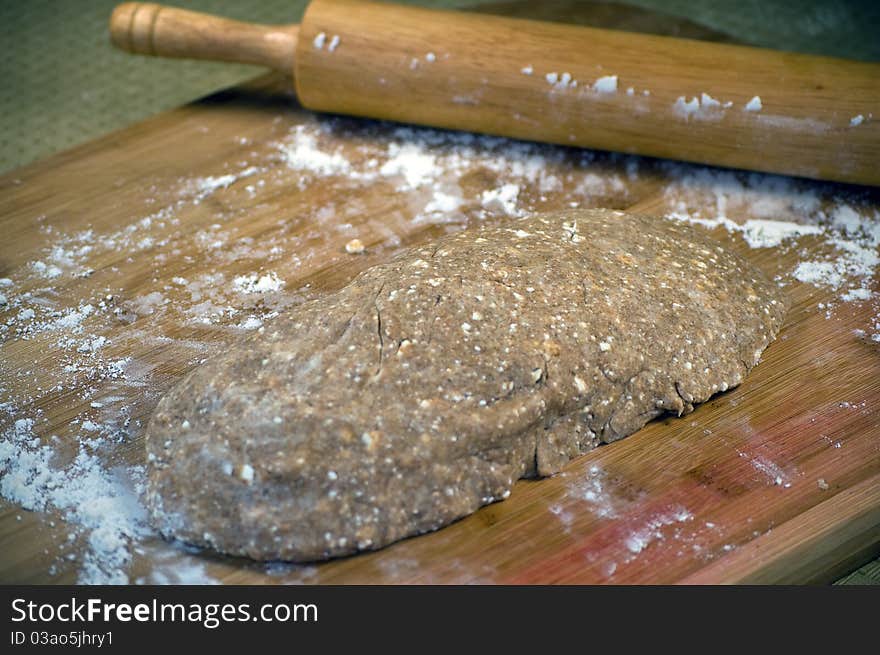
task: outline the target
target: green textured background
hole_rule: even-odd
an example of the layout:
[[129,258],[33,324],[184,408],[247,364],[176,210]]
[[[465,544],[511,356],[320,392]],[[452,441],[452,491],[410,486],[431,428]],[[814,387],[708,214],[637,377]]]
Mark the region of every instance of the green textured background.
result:
[[[118,0],[0,0],[0,43],[4,48],[0,61],[0,174],[246,79],[260,73],[262,69],[246,66],[135,57],[114,50],[109,43],[107,20]],[[625,4],[685,18],[747,44],[880,62],[880,0],[629,0]],[[298,22],[307,0],[195,0],[170,4],[244,20],[268,23]],[[842,579],[842,583],[880,584],[880,558]],[[466,8],[502,4],[502,0],[424,0],[402,4]]]

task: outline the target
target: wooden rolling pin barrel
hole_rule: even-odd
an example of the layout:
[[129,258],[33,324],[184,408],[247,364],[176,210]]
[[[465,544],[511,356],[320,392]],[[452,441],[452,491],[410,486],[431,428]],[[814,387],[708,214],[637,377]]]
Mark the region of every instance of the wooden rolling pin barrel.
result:
[[880,64],[535,21],[352,0],[312,0],[300,25],[259,26],[151,4],[127,3],[116,8],[109,23],[113,44],[130,52],[161,56],[208,59],[264,65],[293,76],[299,100],[307,109],[694,162],[867,185],[880,185]]

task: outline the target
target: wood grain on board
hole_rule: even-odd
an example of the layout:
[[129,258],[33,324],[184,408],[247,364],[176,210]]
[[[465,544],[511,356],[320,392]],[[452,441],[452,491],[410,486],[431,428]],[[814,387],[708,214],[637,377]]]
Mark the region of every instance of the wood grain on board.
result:
[[[55,308],[105,300],[108,309],[85,320],[89,332],[109,337],[103,360],[131,358],[121,378],[82,370],[59,377],[58,335],[47,329],[2,341],[3,388],[16,397],[20,411],[39,417],[39,435],[58,435],[59,449],[75,440],[77,418],[90,415],[119,427],[106,466],[144,464],[143,429],[160,396],[200,361],[240,336],[243,318],[292,309],[304,299],[340,288],[361,270],[408,246],[463,226],[417,222],[412,193],[397,193],[393,180],[382,178],[363,185],[339,176],[314,177],[290,168],[279,147],[297,124],[315,125],[315,117],[298,107],[288,82],[273,75],[165,114],[0,178],[0,276],[24,280],[15,292],[33,292]],[[786,287],[792,304],[782,333],[741,387],[714,397],[690,415],[655,421],[634,435],[580,457],[551,479],[519,481],[510,497],[434,533],[405,540],[379,551],[315,565],[266,565],[168,546],[157,537],[144,538],[135,551],[129,578],[149,580],[152,570],[195,562],[211,577],[226,583],[546,583],[819,582],[834,579],[880,551],[880,355],[877,344],[853,332],[871,324],[871,303],[838,303],[830,314],[818,305],[835,301],[836,293],[794,281]],[[625,185],[604,184],[579,199],[582,206],[605,206],[647,213],[668,212],[670,169],[657,161],[638,160],[638,175],[626,174],[633,159],[599,154],[586,159],[576,150],[540,146],[563,188],[550,194],[524,185],[518,203],[542,210],[568,207],[571,180],[588,172]],[[16,583],[75,583],[78,560],[66,560],[68,529],[60,513],[27,512],[0,500],[0,581]],[[399,137],[392,126],[351,119],[320,119],[322,145],[353,161],[364,161]],[[749,249],[738,236],[716,229],[712,234],[773,276],[826,247],[817,237],[805,236],[789,247]],[[75,263],[89,269],[46,281],[25,271],[55,243],[91,248]],[[234,276],[271,271],[285,282],[283,291],[269,296],[223,295]],[[494,185],[499,174],[474,163],[455,174],[464,196]],[[880,207],[876,191],[840,189],[859,196],[864,207]],[[344,245],[355,236],[367,246],[364,255],[347,255]],[[693,208],[712,216],[714,198],[690,199]],[[207,192],[198,182],[226,175],[236,178]],[[206,306],[193,296],[191,282],[202,279]],[[72,551],[80,556],[88,546],[76,535]],[[477,221],[479,208],[465,208],[464,214]],[[96,411],[90,403],[112,398]]]

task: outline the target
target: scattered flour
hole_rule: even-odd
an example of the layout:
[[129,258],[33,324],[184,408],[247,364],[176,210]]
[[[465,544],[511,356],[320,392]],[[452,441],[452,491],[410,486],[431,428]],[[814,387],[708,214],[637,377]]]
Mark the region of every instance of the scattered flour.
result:
[[845,294],[844,300],[864,300],[870,298],[870,292],[866,286],[874,276],[880,261],[878,250],[880,246],[880,216],[862,217],[855,223],[853,219],[854,213],[851,207],[842,204],[831,216],[831,233],[826,241],[837,250],[836,255],[828,259],[801,261],[792,275],[800,281],[820,286],[826,286],[837,290],[847,283],[857,282],[860,286]]
[[285,283],[274,272],[270,272],[262,275],[255,273],[237,276],[233,280],[233,288],[242,293],[248,294],[276,292],[282,289]]
[[713,229],[721,226],[731,232],[736,232],[741,234],[748,245],[753,248],[766,248],[779,246],[786,240],[806,235],[820,235],[824,233],[824,229],[820,226],[806,225],[784,221],[775,221],[763,219],[750,219],[741,224],[724,217],[706,219],[686,214],[671,212],[666,217]]
[[845,293],[841,294],[840,297],[844,302],[863,301],[869,300],[874,296],[871,290],[865,287],[851,289]]
[[125,584],[129,581],[125,570],[131,562],[130,546],[132,541],[147,536],[146,514],[138,498],[143,490],[143,469],[139,467],[113,472],[104,468],[95,455],[88,452],[84,441],[70,464],[64,467],[53,465],[59,453],[34,434],[35,419],[17,419],[11,428],[4,431],[0,437],[0,496],[28,510],[45,512],[53,510],[61,513],[69,527],[70,533],[85,538],[86,546],[78,581],[82,584]]
[[[619,174],[603,175],[586,171],[593,154],[584,151],[582,162],[574,169],[565,165],[566,153],[553,147],[469,134],[403,127],[392,128],[383,141],[385,145],[365,149],[363,157],[346,159],[332,145],[333,130],[325,123],[293,130],[290,138],[278,145],[279,150],[287,153],[287,160],[295,163],[291,167],[310,176],[323,177],[333,174],[322,165],[327,156],[340,155],[336,170],[346,169],[346,178],[354,185],[371,184],[385,180],[394,184],[397,192],[409,194],[408,202],[417,207],[413,222],[439,224],[466,223],[469,216],[479,218],[486,214],[502,216],[516,216],[535,207],[534,201],[524,202],[525,189],[535,190],[543,201],[543,194],[560,191],[565,184],[573,183],[576,202],[610,193],[626,195],[626,186]],[[484,169],[498,181],[494,184],[487,178],[484,188],[464,190],[460,184],[462,175],[475,169]],[[329,144],[323,150],[318,145],[318,135],[325,136]]]
[[568,493],[570,497],[586,501],[590,506],[591,511],[597,516],[603,518],[617,518],[622,501],[617,498],[604,470],[596,465],[589,467],[588,474],[585,479],[578,479],[569,484]]
[[741,451],[736,452],[742,459],[748,459],[753,468],[760,473],[764,475],[771,484],[785,488],[790,488],[792,485],[789,476],[784,469],[774,462],[762,456],[751,457],[747,454]]
[[227,188],[239,178],[235,175],[231,174],[220,176],[210,176],[194,180],[192,186],[198,193],[207,195],[213,193],[217,190]]
[[246,330],[253,330],[262,327],[263,321],[259,317],[253,316],[248,316],[246,320],[239,325],[240,328]]
[[[787,248],[790,252],[806,237],[818,239],[822,247],[813,251],[821,255],[801,256],[790,269],[782,273],[783,279],[794,280],[837,292],[839,299],[845,302],[873,302],[870,340],[880,341],[880,306],[872,289],[880,261],[880,214],[874,209],[861,209],[859,196],[840,191],[832,185],[822,185],[769,175],[737,173],[670,164],[666,167],[672,179],[665,192],[668,217],[700,225],[709,229],[722,228],[740,235],[749,246],[755,248]],[[828,310],[825,317],[834,315]],[[715,208],[707,212],[706,206]]]
[[639,554],[654,542],[664,538],[663,528],[675,524],[693,520],[693,516],[685,507],[674,507],[669,510],[656,514],[645,521],[629,533],[624,539],[623,545],[634,556]]
[[724,117],[726,109],[733,105],[731,101],[722,102],[704,92],[698,97],[694,96],[689,100],[684,96],[679,96],[676,100],[672,107],[674,112],[679,116],[687,121],[691,119],[704,120],[718,120]]
[[517,200],[520,190],[518,185],[507,183],[498,188],[487,190],[482,193],[481,205],[488,210],[499,212],[512,216],[522,215],[522,212],[517,209]]
[[800,281],[818,286],[830,286],[836,289],[840,287],[845,278],[838,263],[826,261],[808,261],[799,263],[793,272],[793,276]]
[[47,279],[54,279],[62,275],[62,270],[56,265],[47,265],[41,261],[37,261],[33,263],[33,268],[38,274]]
[[697,97],[693,97],[687,102],[685,96],[679,96],[673,106],[673,110],[679,115],[687,119],[697,114],[700,108],[700,102]]
[[807,235],[820,235],[824,233],[824,229],[820,226],[806,225],[785,221],[776,221],[764,219],[752,219],[745,221],[740,228],[743,237],[751,248],[766,248],[779,246],[786,240]]
[[167,299],[159,292],[152,292],[132,300],[128,303],[132,310],[138,314],[144,316],[152,314],[158,310],[163,305],[167,303]]
[[763,107],[761,99],[759,96],[755,96],[745,105],[744,110],[750,112],[756,112],[760,111]]
[[292,139],[280,145],[279,149],[286,164],[292,169],[308,171],[324,175],[344,175],[352,168],[350,162],[338,152],[329,153],[319,149],[316,136],[313,131],[309,131],[306,125],[298,125],[293,130]]
[[700,106],[707,109],[716,109],[722,107],[722,103],[714,98],[710,95],[704,92],[702,92],[700,100]]
[[598,93],[603,94],[609,94],[616,93],[618,86],[618,75],[613,75],[611,76],[604,76],[597,79],[592,86],[592,89]]
[[153,560],[157,565],[148,576],[136,579],[134,584],[141,585],[145,584],[158,585],[217,585],[221,583],[207,574],[203,563],[189,559],[180,560],[178,554],[172,551],[172,555],[166,554],[159,550],[156,554],[151,553]]
[[359,239],[352,239],[345,244],[345,251],[349,254],[360,254],[364,253],[366,249],[364,243]]
[[461,196],[447,193],[438,190],[433,193],[431,200],[425,206],[423,211],[426,213],[433,213],[446,214],[458,210],[462,204],[463,200]]

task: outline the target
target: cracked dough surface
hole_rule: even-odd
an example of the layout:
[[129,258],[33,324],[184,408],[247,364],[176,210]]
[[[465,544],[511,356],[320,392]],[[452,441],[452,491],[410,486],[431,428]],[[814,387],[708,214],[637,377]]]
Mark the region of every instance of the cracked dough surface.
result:
[[470,228],[367,270],[339,292],[303,304],[190,373],[160,401],[147,431],[148,501],[154,521],[163,534],[224,552],[260,559],[317,560],[377,548],[407,536],[434,530],[507,495],[518,477],[551,475],[577,455],[632,433],[663,412],[686,413],[715,393],[739,384],[782,325],[786,304],[779,289],[750,264],[684,224],[606,210],[576,210],[535,216],[498,226]]

